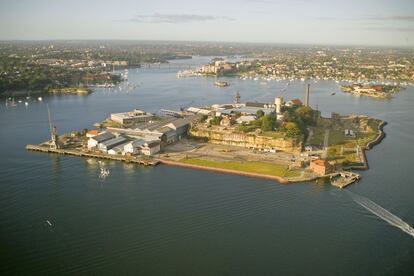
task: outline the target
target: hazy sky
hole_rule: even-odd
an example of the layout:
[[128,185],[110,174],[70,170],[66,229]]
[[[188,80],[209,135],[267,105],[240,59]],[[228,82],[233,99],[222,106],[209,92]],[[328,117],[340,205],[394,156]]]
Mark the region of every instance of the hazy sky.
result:
[[288,0],[174,0],[169,1],[155,0],[110,0],[0,0],[0,40],[21,39],[110,39],[153,40],[184,40],[255,42],[371,45],[414,46],[414,0]]

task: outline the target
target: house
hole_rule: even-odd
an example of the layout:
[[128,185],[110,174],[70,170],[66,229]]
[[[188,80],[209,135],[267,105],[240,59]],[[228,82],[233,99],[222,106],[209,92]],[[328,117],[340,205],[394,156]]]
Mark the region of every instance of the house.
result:
[[240,117],[236,119],[236,121],[238,124],[247,123],[247,124],[251,122],[256,120],[256,116],[250,115],[246,115],[244,116],[240,116]]
[[115,135],[109,132],[104,132],[98,135],[94,136],[93,136],[88,139],[88,146],[87,144],[88,149],[96,148],[98,145],[98,144],[111,139],[115,138]]
[[356,137],[355,132],[353,130],[349,129],[345,129],[344,133],[346,137]]
[[127,140],[126,138],[122,136],[118,136],[118,137],[99,143],[98,146],[99,150],[100,150],[107,153],[108,151],[109,150],[113,148],[126,142]]
[[296,106],[301,106],[302,104],[301,100],[299,99],[291,99],[293,100],[289,100],[288,103],[287,101],[285,105],[289,107]]
[[125,154],[129,154],[133,155],[140,154],[140,152],[141,146],[145,144],[146,143],[145,140],[141,139],[136,139],[138,140],[135,140],[125,144],[123,147],[123,150]]
[[318,160],[312,160],[310,163],[310,169],[315,173],[319,175],[324,175],[329,174],[334,172],[334,168],[328,161],[320,159],[316,159]]
[[152,140],[154,141],[149,141],[144,143],[141,147],[141,152],[143,155],[152,156],[160,151],[160,141],[158,140]]
[[231,126],[232,122],[232,117],[230,116],[226,116],[228,115],[224,116],[223,117],[220,122],[220,125],[223,126],[227,127]]
[[97,130],[89,130],[88,132],[87,130],[86,137],[89,138],[99,135],[99,131]]

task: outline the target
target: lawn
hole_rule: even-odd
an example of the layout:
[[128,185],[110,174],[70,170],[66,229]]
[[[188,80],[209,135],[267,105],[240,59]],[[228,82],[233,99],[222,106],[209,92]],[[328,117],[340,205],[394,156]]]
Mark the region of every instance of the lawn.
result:
[[275,164],[271,163],[261,162],[242,162],[226,161],[220,162],[207,160],[197,159],[183,159],[179,162],[196,165],[208,167],[226,169],[245,172],[256,173],[266,175],[286,177],[296,177],[300,176],[300,171],[289,171],[288,166]]

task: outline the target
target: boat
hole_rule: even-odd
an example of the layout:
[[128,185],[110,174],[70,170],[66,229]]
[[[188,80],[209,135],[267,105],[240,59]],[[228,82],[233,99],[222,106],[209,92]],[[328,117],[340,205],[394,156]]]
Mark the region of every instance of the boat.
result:
[[17,104],[14,99],[15,98],[13,98],[10,104],[10,106],[15,107],[17,106]]
[[331,95],[335,95],[336,93],[337,92],[333,92],[332,94],[331,92]]
[[38,101],[42,101],[42,97],[38,97]]
[[226,87],[231,85],[227,82],[223,81],[215,81],[214,84],[215,86],[220,87]]

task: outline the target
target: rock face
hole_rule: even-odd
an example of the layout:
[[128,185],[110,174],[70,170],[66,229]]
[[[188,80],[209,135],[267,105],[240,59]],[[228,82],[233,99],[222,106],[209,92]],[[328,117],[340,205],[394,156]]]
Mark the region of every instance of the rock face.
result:
[[199,137],[208,138],[211,143],[226,145],[238,146],[248,148],[274,150],[278,150],[291,153],[299,153],[302,147],[302,143],[290,138],[275,138],[264,136],[260,136],[252,134],[234,133],[220,132],[216,131],[195,129],[191,129],[189,132],[191,136],[195,137]]

